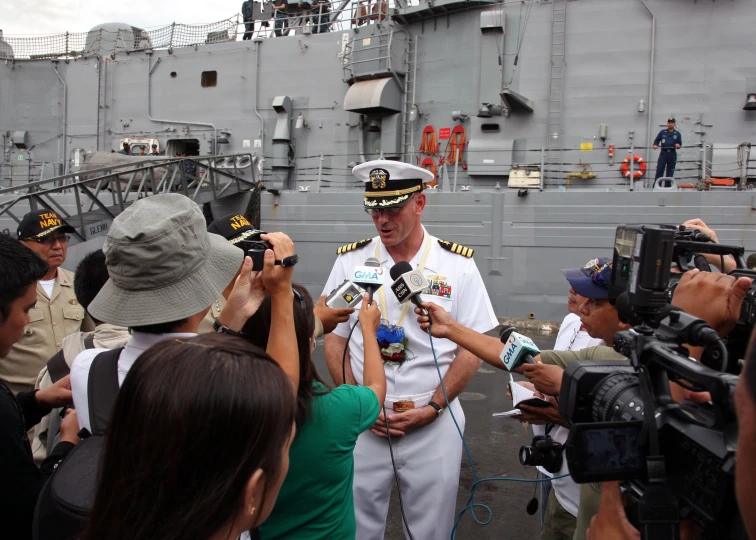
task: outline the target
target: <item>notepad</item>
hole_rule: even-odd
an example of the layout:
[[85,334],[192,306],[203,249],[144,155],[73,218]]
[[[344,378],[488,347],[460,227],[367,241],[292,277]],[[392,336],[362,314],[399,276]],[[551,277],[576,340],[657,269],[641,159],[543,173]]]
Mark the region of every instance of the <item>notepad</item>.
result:
[[511,374],[510,375],[510,381],[508,385],[512,396],[514,409],[505,412],[495,413],[491,416],[496,417],[512,417],[522,414],[521,410],[516,407],[521,404],[537,407],[546,407],[551,406],[549,402],[539,397],[537,397],[533,391],[515,382]]

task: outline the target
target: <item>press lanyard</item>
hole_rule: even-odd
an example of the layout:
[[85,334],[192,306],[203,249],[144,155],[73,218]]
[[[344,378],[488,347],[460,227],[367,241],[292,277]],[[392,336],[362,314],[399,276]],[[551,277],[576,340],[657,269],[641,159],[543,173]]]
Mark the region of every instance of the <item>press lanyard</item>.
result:
[[[423,272],[429,255],[432,242],[426,231],[425,248],[418,267],[419,272]],[[385,286],[378,290],[380,303],[379,308],[381,311],[383,319],[390,322],[387,314],[388,308],[386,301]],[[399,318],[397,322],[396,326],[401,327],[404,320],[409,310],[411,303],[407,302],[403,307]],[[376,243],[375,256],[379,260],[381,260],[380,248],[382,244],[379,239]]]

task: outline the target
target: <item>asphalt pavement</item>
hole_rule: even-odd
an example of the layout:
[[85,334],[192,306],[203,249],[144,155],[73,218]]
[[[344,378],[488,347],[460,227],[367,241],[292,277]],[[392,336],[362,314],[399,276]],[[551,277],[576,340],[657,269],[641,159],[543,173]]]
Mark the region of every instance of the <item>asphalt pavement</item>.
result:
[[[521,445],[530,443],[533,435],[516,420],[492,417],[492,413],[510,410],[512,403],[506,396],[507,373],[496,369],[484,363],[460,396],[466,419],[465,438],[470,451],[478,478],[519,478],[532,479],[536,477],[536,469],[519,465],[518,452]],[[474,503],[487,505],[493,513],[490,523],[484,526],[477,524],[468,510],[458,525],[456,538],[462,540],[491,540],[495,539],[520,540],[538,540],[540,530],[539,514],[531,516],[526,513],[526,505],[533,497],[536,484],[508,481],[497,481],[480,484],[476,489]],[[404,540],[398,500],[395,487],[392,497],[387,522],[385,540]],[[457,503],[457,513],[466,506],[473,481],[470,463],[463,451]],[[318,371],[325,380],[329,380],[322,347],[318,346],[315,351],[314,360]],[[548,349],[553,346],[555,336],[531,336],[541,349]],[[476,508],[476,516],[481,521],[486,521],[489,516],[484,509]],[[446,540],[442,539],[425,539],[415,538],[415,540]]]

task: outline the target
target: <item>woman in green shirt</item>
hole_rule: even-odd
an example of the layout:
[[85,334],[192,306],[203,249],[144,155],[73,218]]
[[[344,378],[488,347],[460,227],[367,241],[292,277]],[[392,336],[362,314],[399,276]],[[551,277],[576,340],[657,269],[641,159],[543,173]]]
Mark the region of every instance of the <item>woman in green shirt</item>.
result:
[[[354,469],[353,452],[358,436],[374,424],[385,399],[386,385],[385,374],[375,333],[380,321],[380,312],[375,302],[370,306],[363,300],[359,318],[365,344],[364,386],[343,385],[331,390],[320,377],[312,361],[314,319],[312,299],[304,287],[294,285],[294,317],[300,360],[300,382],[297,396],[296,435],[290,450],[290,468],[271,515],[259,529],[260,539],[354,540],[356,531],[352,486]],[[266,298],[257,313],[247,321],[243,331],[247,339],[261,348],[266,347],[271,318],[270,300]]]

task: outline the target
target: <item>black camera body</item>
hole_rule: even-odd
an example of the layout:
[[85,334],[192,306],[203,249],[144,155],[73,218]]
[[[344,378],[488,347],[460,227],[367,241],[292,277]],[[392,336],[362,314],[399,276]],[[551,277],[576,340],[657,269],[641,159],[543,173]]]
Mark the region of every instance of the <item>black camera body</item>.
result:
[[563,454],[564,448],[562,444],[553,440],[548,434],[535,436],[529,446],[525,445],[521,446],[519,453],[519,459],[521,464],[525,466],[541,466],[551,473],[556,474],[561,470],[563,459]]
[[[569,471],[575,482],[625,481],[633,498],[637,500],[640,523],[677,524],[680,517],[689,517],[702,527],[705,539],[747,539],[738,511],[734,491],[735,452],[738,432],[733,397],[738,377],[728,372],[728,350],[715,331],[704,322],[669,305],[670,272],[674,261],[679,267],[699,251],[699,243],[717,254],[732,254],[742,267],[742,249],[703,242],[700,234],[665,226],[618,226],[609,294],[621,317],[635,328],[615,334],[614,348],[630,361],[574,362],[565,371],[560,392],[560,414],[570,423],[570,434],[564,448]],[[673,400],[669,382],[675,382],[690,390],[711,393],[711,402],[703,405]],[[702,363],[691,361],[685,345],[706,347]],[[745,326],[753,310],[745,307],[739,324]],[[654,527],[642,528],[645,540]]]
[[235,245],[243,250],[246,256],[250,256],[253,262],[253,271],[262,271],[264,264],[264,254],[267,249],[273,249],[272,245],[268,242],[261,239],[260,236],[263,234],[267,234],[263,231],[255,231],[243,240],[236,243]]

